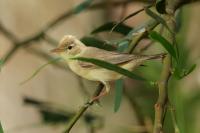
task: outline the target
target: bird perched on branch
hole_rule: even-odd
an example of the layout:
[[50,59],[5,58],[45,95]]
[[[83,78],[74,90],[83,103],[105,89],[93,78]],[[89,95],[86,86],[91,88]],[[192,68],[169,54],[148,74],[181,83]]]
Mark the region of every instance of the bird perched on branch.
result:
[[79,57],[92,58],[102,60],[112,64],[114,64],[122,68],[126,69],[130,71],[134,70],[135,68],[143,63],[147,60],[163,58],[166,54],[144,55],[138,55],[121,53],[110,51],[108,51],[101,49],[93,47],[89,47],[85,45],[79,40],[75,37],[70,35],[67,35],[63,37],[63,38],[60,42],[58,47],[52,50],[51,51],[51,52],[56,53],[64,59],[67,63],[70,69],[74,72],[80,76],[89,80],[95,81],[99,81],[104,84],[105,88],[105,92],[104,90],[99,96],[93,98],[93,100],[96,100],[105,95],[109,92],[110,88],[109,81],[120,79],[123,75],[120,74],[114,71],[103,68],[91,63],[77,60],[75,60],[71,59],[75,57]]

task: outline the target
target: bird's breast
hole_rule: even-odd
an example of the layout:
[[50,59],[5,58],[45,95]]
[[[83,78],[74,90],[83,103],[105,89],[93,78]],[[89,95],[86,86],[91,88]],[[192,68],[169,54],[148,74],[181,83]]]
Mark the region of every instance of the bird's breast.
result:
[[94,80],[92,77],[91,78],[89,74],[91,70],[87,68],[84,68],[80,66],[77,60],[70,60],[72,61],[68,61],[68,65],[71,70],[78,75],[89,80]]

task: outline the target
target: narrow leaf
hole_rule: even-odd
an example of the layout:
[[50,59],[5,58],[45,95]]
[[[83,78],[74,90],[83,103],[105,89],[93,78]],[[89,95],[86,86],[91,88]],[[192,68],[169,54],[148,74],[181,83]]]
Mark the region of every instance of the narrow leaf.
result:
[[192,72],[195,70],[196,66],[196,64],[193,64],[190,68],[186,70],[182,69],[181,73],[180,71],[179,74],[179,78],[181,79],[187,76]]
[[114,112],[117,112],[119,109],[121,104],[123,92],[123,81],[124,80],[120,79],[116,81],[115,82],[115,97],[114,108]]
[[[93,34],[101,32],[110,31],[116,24],[116,22],[109,22],[107,23],[106,23],[100,26],[91,32]],[[121,23],[119,24],[118,25],[114,30],[113,28],[113,31],[121,34],[126,35],[132,30],[132,27],[128,26],[124,24]]]
[[197,65],[195,64],[193,64],[188,70],[185,74],[185,76],[189,75],[190,73],[194,71]]
[[87,8],[88,7],[89,7],[93,0],[83,0],[85,1],[81,3],[74,8],[74,13],[77,14],[81,12]]
[[151,17],[157,21],[162,24],[172,33],[173,33],[171,29],[169,27],[164,19],[155,13],[150,10],[151,9],[145,8],[145,12]]
[[0,133],[4,133],[4,132],[0,121]]
[[0,60],[0,72],[1,70],[1,69],[3,65],[3,60]]
[[62,58],[57,58],[53,59],[39,67],[31,76],[19,84],[22,85],[26,83],[36,76],[41,70],[47,66],[47,65],[52,64],[60,60]]
[[110,44],[109,43],[99,39],[97,39],[93,37],[83,37],[82,39],[81,37],[81,42],[82,42],[87,46],[98,47],[96,48],[104,49],[110,51],[116,50],[116,47]]
[[170,55],[174,57],[176,60],[177,58],[176,57],[176,53],[174,48],[172,44],[167,40],[155,31],[151,31],[149,34],[149,37],[153,40],[158,42],[168,51]]
[[146,81],[145,80],[145,79],[139,76],[134,74],[134,73],[131,72],[116,65],[106,62],[105,61],[92,58],[76,57],[75,58],[71,58],[71,59],[78,60],[82,61],[89,62],[98,66],[105,68],[109,70],[114,71],[121,74],[133,79],[140,80]]

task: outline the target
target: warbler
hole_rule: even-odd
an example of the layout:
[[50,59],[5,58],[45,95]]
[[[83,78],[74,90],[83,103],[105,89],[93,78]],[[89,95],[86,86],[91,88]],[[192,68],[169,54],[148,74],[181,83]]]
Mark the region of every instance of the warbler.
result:
[[128,70],[131,71],[143,63],[147,60],[162,58],[166,55],[165,54],[145,55],[138,55],[122,53],[100,49],[95,47],[90,47],[85,45],[78,39],[74,36],[70,35],[67,35],[63,37],[59,43],[58,47],[52,50],[51,51],[51,52],[56,53],[64,59],[67,63],[70,69],[77,74],[82,77],[89,80],[95,81],[99,81],[104,84],[105,88],[105,90],[98,96],[93,98],[93,100],[96,100],[100,98],[108,93],[110,89],[110,86],[109,81],[113,81],[122,78],[123,75],[120,74],[114,71],[110,70],[97,66],[94,64],[77,60],[74,60],[71,58],[78,57],[93,58],[105,61],[112,64],[118,65],[118,66]]

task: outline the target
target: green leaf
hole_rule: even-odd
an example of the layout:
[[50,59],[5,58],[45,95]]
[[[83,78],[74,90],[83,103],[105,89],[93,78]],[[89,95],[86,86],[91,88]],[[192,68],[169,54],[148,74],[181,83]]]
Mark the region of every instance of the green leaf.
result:
[[146,81],[145,79],[131,72],[116,65],[106,62],[105,61],[92,58],[76,57],[70,59],[78,60],[82,61],[89,62],[98,66],[105,68],[109,70],[114,71],[121,74],[133,79]]
[[193,64],[184,75],[186,76],[190,74],[190,73],[194,71],[197,65],[195,64]]
[[57,58],[53,59],[44,64],[37,69],[36,70],[31,76],[19,84],[22,85],[26,83],[36,76],[41,70],[47,66],[47,65],[52,64],[60,60],[62,58]]
[[0,133],[4,133],[4,132],[0,121]]
[[145,8],[145,12],[151,17],[157,21],[162,24],[172,33],[173,33],[171,29],[169,27],[164,19],[155,13],[150,10],[151,9]]
[[181,68],[177,66],[175,69],[175,70],[174,74],[177,79],[181,79],[187,76],[192,72],[195,70],[196,66],[196,64],[194,64],[188,69],[181,69]]
[[3,65],[3,60],[0,60],[0,72],[1,70],[1,69]]
[[[110,22],[106,23],[100,26],[91,32],[91,34],[93,34],[106,31],[110,31],[116,24],[116,22]],[[124,24],[120,23],[117,27],[112,30],[115,32],[120,33],[124,35],[127,35],[132,29],[133,28]]]
[[156,31],[152,31],[149,33],[149,37],[153,40],[158,42],[167,50],[170,55],[176,59],[178,59],[176,57],[176,53],[174,48],[172,44],[158,33]]
[[94,1],[92,0],[83,0],[85,1],[81,3],[74,8],[74,13],[77,14],[81,12],[86,9],[86,8],[90,6],[90,4]]
[[82,43],[83,42],[86,46],[98,47],[96,48],[104,49],[109,51],[113,51],[117,49],[116,47],[110,44],[109,43],[99,39],[93,38],[95,37],[84,37],[80,39]]
[[119,109],[121,104],[123,92],[123,81],[124,80],[120,79],[116,81],[115,82],[115,97],[114,108],[114,112],[117,112]]

